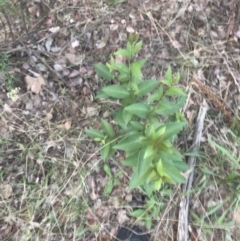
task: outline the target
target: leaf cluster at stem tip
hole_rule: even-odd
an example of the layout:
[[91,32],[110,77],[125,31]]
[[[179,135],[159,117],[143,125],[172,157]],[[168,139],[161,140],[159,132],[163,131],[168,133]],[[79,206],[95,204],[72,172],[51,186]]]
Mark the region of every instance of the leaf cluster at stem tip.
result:
[[[95,70],[100,78],[107,82],[102,89],[97,94],[96,98],[101,99],[109,99],[119,101],[120,105],[119,108],[114,110],[111,115],[112,122],[110,123],[102,118],[101,123],[101,130],[89,128],[86,132],[91,138],[101,143],[101,155],[104,161],[114,156],[115,150],[120,150],[124,151],[125,158],[121,163],[132,168],[133,172],[129,184],[130,188],[142,187],[150,197],[154,191],[159,191],[164,183],[174,184],[177,183],[183,183],[185,180],[182,175],[188,168],[180,152],[173,144],[176,139],[179,132],[187,125],[184,116],[180,111],[186,100],[186,93],[178,84],[180,78],[179,74],[173,75],[171,67],[167,69],[165,76],[162,80],[147,79],[143,79],[142,69],[146,63],[145,59],[136,60],[139,51],[141,50],[143,42],[138,40],[138,35],[132,33],[128,39],[126,48],[120,49],[114,53],[109,62],[105,64],[99,63],[95,65]],[[119,56],[126,61],[120,63],[114,60]]]

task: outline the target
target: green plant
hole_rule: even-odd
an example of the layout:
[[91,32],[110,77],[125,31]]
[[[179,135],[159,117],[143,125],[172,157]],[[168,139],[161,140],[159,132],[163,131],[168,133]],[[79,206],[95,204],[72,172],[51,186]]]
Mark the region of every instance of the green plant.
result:
[[100,63],[95,65],[95,70],[99,76],[108,81],[113,81],[114,85],[110,83],[99,91],[97,98],[102,99],[107,99],[118,100],[120,104],[119,108],[113,111],[112,116],[114,122],[111,124],[105,120],[101,119],[101,130],[89,128],[86,132],[90,137],[102,144],[101,153],[103,160],[107,160],[113,156],[116,150],[121,150],[125,152],[125,159],[122,163],[133,168],[133,173],[129,184],[130,188],[142,187],[150,197],[153,191],[159,190],[164,182],[172,184],[179,183],[186,181],[180,172],[185,171],[189,168],[184,161],[179,151],[174,147],[173,143],[176,139],[179,132],[185,127],[186,123],[183,115],[179,113],[180,108],[184,105],[186,98],[186,94],[180,87],[176,86],[180,78],[179,74],[173,76],[171,68],[168,68],[164,79],[160,81],[151,79],[143,80],[142,69],[146,61],[145,59],[135,60],[136,55],[140,50],[142,46],[142,41],[138,42],[138,36],[134,34],[129,36],[126,48],[116,51],[113,55],[123,57],[127,59],[127,64],[115,62],[112,56],[110,62],[105,65]]
[[104,190],[104,194],[106,195],[110,195],[114,187],[114,186],[119,185],[120,185],[120,180],[119,182],[118,176],[121,175],[121,171],[117,173],[115,174],[117,175],[113,175],[110,168],[106,163],[103,168],[109,179],[107,184]]
[[[6,80],[6,88],[8,92],[11,92],[14,88],[14,78],[13,74],[9,73],[8,68],[10,63],[9,60],[9,56],[6,54],[1,54],[0,57],[0,72]],[[15,89],[14,91],[16,91]],[[13,92],[12,94],[14,94]]]

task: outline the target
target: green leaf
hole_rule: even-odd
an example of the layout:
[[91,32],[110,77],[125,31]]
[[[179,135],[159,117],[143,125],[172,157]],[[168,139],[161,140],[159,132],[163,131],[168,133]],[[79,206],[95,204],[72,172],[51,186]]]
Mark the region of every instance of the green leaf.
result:
[[141,122],[135,121],[131,121],[130,123],[135,130],[139,131],[143,131],[144,130],[144,126]]
[[208,138],[208,142],[212,145],[214,146],[225,155],[232,161],[235,166],[235,168],[239,168],[240,167],[239,162],[240,161],[235,158],[234,157],[228,150],[223,147],[219,145],[210,138]]
[[113,85],[105,87],[101,90],[110,97],[117,99],[123,99],[130,95],[129,91],[125,88],[119,85]]
[[125,83],[129,81],[130,77],[130,75],[126,73],[120,73],[118,76],[118,81],[121,83]]
[[132,46],[137,40],[138,42],[139,35],[134,33],[133,33],[129,35],[128,41]]
[[141,135],[137,134],[133,134],[133,135],[128,136],[120,141],[120,142],[112,148],[126,151],[133,151],[138,149],[142,147],[143,144],[144,146],[144,141],[145,141]]
[[150,111],[150,107],[146,104],[142,103],[136,103],[124,108],[124,110],[128,111],[129,112],[142,118],[144,118],[148,115]]
[[139,52],[142,47],[143,42],[141,41],[139,41],[139,42],[134,45],[133,44],[132,51],[132,55],[134,56]]
[[91,128],[87,130],[86,131],[87,135],[94,139],[104,139],[104,134],[97,130],[92,128]]
[[125,126],[125,124],[123,116],[123,109],[125,108],[121,107],[117,113],[116,119],[115,120],[116,124],[117,124],[123,127]]
[[154,184],[154,190],[159,191],[161,188],[163,181],[164,180],[161,179],[157,180]]
[[104,164],[104,167],[103,167],[106,174],[110,177],[112,177],[112,175],[110,167],[106,164]]
[[107,160],[110,152],[111,147],[109,143],[107,144],[106,144],[102,147],[100,151],[102,159],[105,161]]
[[108,4],[107,2],[108,6],[114,6],[120,3],[122,3],[126,1],[127,0],[114,0],[110,1]]
[[152,169],[146,180],[146,183],[151,183],[156,181],[159,180],[160,176],[155,169]]
[[186,94],[183,90],[182,88],[174,86],[170,87],[165,93],[166,96],[174,96],[172,95],[186,96]]
[[125,64],[119,63],[113,63],[112,65],[114,69],[119,71],[121,73],[129,74],[129,69]]
[[109,96],[106,94],[101,90],[99,91],[98,92],[96,98],[97,99],[108,99]]
[[156,100],[160,100],[161,97],[162,99],[163,93],[163,88],[160,86],[156,92],[148,97],[147,101],[151,103],[152,102]]
[[162,139],[164,141],[169,139],[178,133],[186,126],[186,122],[175,122],[171,123],[168,123],[165,125],[166,129]]
[[156,88],[159,84],[160,83],[155,80],[146,80],[142,82],[138,85],[138,92],[136,92],[136,94],[139,98],[140,97],[150,92]]
[[110,71],[108,67],[105,65],[101,63],[96,64],[94,66],[95,70],[99,76],[103,78],[104,79],[108,80],[112,80],[114,76],[113,75]]
[[[146,151],[148,147],[145,147],[141,149],[138,155],[138,165],[137,163],[138,176],[140,177],[148,171],[150,166],[151,166],[152,160],[153,158],[152,153],[154,152],[150,153],[146,153]],[[147,156],[148,155],[150,156]]]
[[176,168],[170,160],[167,161],[163,160],[162,159],[163,173],[166,173],[171,179],[174,183],[185,183],[185,178],[181,175],[180,171]]
[[121,162],[123,163],[123,164],[130,167],[137,167],[138,159],[138,151],[129,156]]
[[152,226],[152,219],[149,215],[145,215],[145,224],[147,229],[150,230]]
[[136,79],[140,80],[142,78],[142,74],[141,70],[137,64],[132,63],[130,67],[131,69],[132,74],[135,78],[136,76]]
[[172,83],[172,70],[170,66],[169,66],[165,75],[165,80],[170,84],[168,85],[169,87]]
[[160,103],[155,111],[155,113],[160,115],[167,116],[172,115],[179,111],[179,110],[184,104],[186,100],[186,97],[184,97],[180,96],[177,100],[177,102],[175,103],[171,102],[164,97],[162,99]]
[[132,54],[132,44],[129,42],[127,42],[127,50],[131,57],[132,58],[133,57]]
[[150,146],[147,146],[145,151],[144,158],[145,159],[146,159],[153,155],[154,151],[154,147],[152,145],[148,145]]
[[114,136],[114,132],[112,127],[111,124],[109,124],[106,120],[102,119],[101,120],[101,124],[103,131],[108,137],[112,137]]
[[157,129],[155,137],[159,137],[163,135],[165,133],[166,129],[166,125],[163,125],[161,126]]
[[185,171],[189,170],[189,167],[185,162],[181,161],[175,161],[173,160],[172,162],[175,167],[180,171],[183,172],[187,172]]
[[149,169],[145,174],[140,177],[138,176],[138,172],[136,169],[133,173],[131,177],[129,185],[130,189],[136,188],[139,187],[145,183],[146,183],[146,181],[152,170]]
[[143,187],[145,191],[149,197],[153,195],[152,194],[155,189],[155,180],[154,182],[146,183],[143,185]]
[[132,212],[131,211],[131,216],[138,218],[140,218],[146,214],[146,210],[142,209],[138,209],[136,210]]
[[180,78],[180,74],[178,73],[173,77],[172,82],[172,84],[177,84],[179,82]]
[[107,184],[107,185],[104,189],[104,195],[110,195],[113,189],[114,183],[113,185],[113,181],[114,180],[110,179]]
[[128,49],[120,49],[114,53],[114,55],[128,57],[126,58],[131,58],[131,54],[126,50]]
[[127,125],[132,118],[133,116],[134,115],[124,109],[123,112],[123,117],[125,125]]

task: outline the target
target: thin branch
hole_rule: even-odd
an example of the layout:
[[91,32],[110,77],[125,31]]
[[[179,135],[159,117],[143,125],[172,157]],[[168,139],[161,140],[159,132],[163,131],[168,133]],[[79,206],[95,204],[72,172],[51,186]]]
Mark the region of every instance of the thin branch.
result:
[[[187,177],[186,183],[183,185],[182,190],[185,195],[187,196],[183,196],[180,203],[179,217],[178,228],[177,240],[180,241],[188,241],[188,220],[189,198],[189,191],[191,190],[193,181],[196,159],[194,156],[190,156],[192,157],[189,157],[187,162],[190,167],[190,170]],[[192,149],[190,149],[194,152],[196,152],[199,150],[202,133],[203,129],[204,121],[207,111],[209,108],[206,101],[204,99],[199,111],[196,126],[193,142]]]

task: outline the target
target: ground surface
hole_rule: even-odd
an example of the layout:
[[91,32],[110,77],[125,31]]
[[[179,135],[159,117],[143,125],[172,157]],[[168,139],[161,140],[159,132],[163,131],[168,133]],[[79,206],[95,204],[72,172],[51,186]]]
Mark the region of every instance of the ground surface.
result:
[[[189,230],[190,240],[240,240],[240,212],[239,199],[240,195],[239,141],[239,137],[229,126],[231,119],[228,114],[234,113],[237,120],[240,101],[240,60],[240,3],[236,0],[229,1],[207,0],[166,1],[158,0],[131,0],[120,3],[112,1],[79,0],[53,1],[14,1],[8,6],[1,7],[1,46],[0,111],[0,240],[113,240],[116,236],[119,225],[136,224],[146,230],[143,221],[132,218],[129,214],[134,205],[142,205],[144,197],[138,190],[129,191],[127,187],[131,171],[121,165],[121,153],[117,154],[110,162],[104,164],[100,157],[98,145],[90,140],[85,134],[86,128],[92,127],[99,128],[99,117],[109,118],[110,103],[95,102],[95,93],[105,84],[96,76],[93,65],[99,62],[105,63],[113,52],[126,44],[128,33],[138,32],[144,44],[139,56],[149,59],[143,73],[146,78],[162,79],[169,64],[182,75],[180,83],[187,91],[189,98],[183,110],[189,125],[183,136],[187,147],[191,144],[197,112],[203,98],[206,98],[211,108],[206,119],[203,139],[201,145],[202,156],[198,160],[191,198],[189,218],[190,226]],[[153,227],[147,232],[153,241],[168,240],[176,240],[178,211],[181,194],[179,186],[171,186],[156,195],[156,203],[160,211],[159,218],[153,220]],[[227,151],[226,155],[207,141],[209,136]],[[18,86],[20,89],[15,100],[6,94]],[[115,185],[111,194],[104,188],[112,181]],[[193,75],[202,83],[192,85]],[[216,97],[220,99],[227,111],[215,101]],[[112,176],[107,175],[106,168],[110,169]],[[231,160],[230,153],[237,161]],[[205,90],[212,90],[211,95]],[[35,73],[41,74],[38,78]]]

